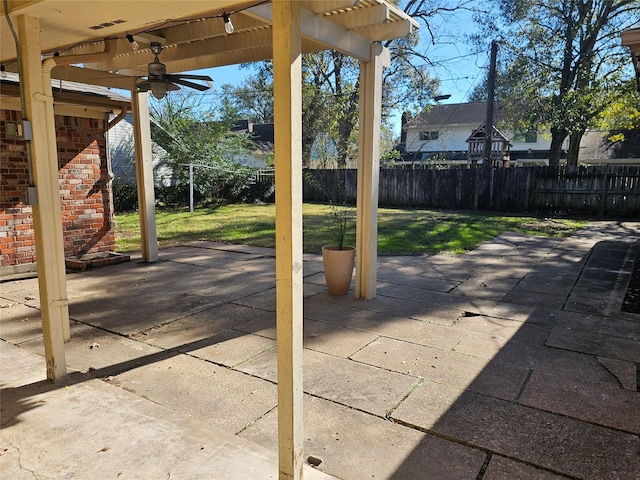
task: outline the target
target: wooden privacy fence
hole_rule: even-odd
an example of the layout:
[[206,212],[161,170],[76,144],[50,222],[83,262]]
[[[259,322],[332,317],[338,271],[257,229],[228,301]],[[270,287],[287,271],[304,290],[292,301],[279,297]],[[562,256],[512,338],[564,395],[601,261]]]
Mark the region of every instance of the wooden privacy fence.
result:
[[[518,168],[425,170],[385,169],[380,171],[379,206],[416,207],[451,209],[491,210],[513,213],[598,215],[604,217],[635,217],[640,219],[640,166],[609,166],[605,167],[522,167]],[[306,170],[303,193],[305,201],[344,200],[355,204],[357,175],[356,170]]]

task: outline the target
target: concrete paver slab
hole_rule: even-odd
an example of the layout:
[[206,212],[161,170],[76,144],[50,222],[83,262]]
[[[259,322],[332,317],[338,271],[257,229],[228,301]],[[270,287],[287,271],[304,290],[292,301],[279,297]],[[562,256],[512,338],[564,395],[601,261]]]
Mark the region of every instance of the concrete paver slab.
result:
[[550,294],[558,296],[566,296],[571,292],[578,277],[578,273],[573,274],[541,272],[536,270],[523,278],[518,284],[519,289],[526,289],[532,292],[536,292]]
[[514,480],[518,479],[535,480],[562,480],[567,478],[564,476],[559,476],[543,470],[496,455],[492,455],[491,459],[482,480]]
[[[158,357],[162,355],[163,350],[132,339],[117,335],[83,324],[71,321],[71,339],[65,346],[65,355],[67,365],[80,372],[86,372],[108,368],[118,364],[132,368],[143,363],[150,356]],[[38,354],[44,356],[44,346],[42,340],[38,339],[21,344],[22,348]]]
[[235,433],[276,406],[276,386],[269,382],[195,358],[183,355],[179,355],[162,360],[110,377],[109,382],[137,395],[166,406],[182,414],[194,417],[205,423],[230,433]]
[[19,344],[31,340],[42,338],[42,326],[40,310],[20,303],[8,302],[0,302],[5,304],[0,310],[0,317],[2,320],[0,324],[0,338],[14,344]]
[[638,382],[637,368],[635,363],[621,360],[604,357],[597,357],[598,361],[617,379],[621,387],[634,392],[640,391],[640,382]]
[[504,331],[494,334],[488,334],[473,332],[468,332],[455,347],[455,351],[466,354],[486,358],[493,358],[501,351],[503,347],[509,343],[521,342],[536,345],[543,346],[549,334],[549,327],[541,326],[533,324],[522,324],[519,330],[510,332]]
[[564,327],[554,327],[546,344],[553,347],[579,352],[592,354],[640,363],[640,345],[637,340],[610,336],[587,332],[568,329]]
[[455,352],[384,338],[380,338],[352,356],[354,360],[389,370],[416,376],[430,381],[449,385],[510,400],[515,399],[525,383],[529,370],[515,365],[496,362],[492,363],[487,359],[473,357]]
[[[381,318],[362,311],[353,310],[345,313],[338,322],[335,318],[330,320],[331,323],[354,329],[361,330],[392,338],[442,349],[450,349],[457,345],[467,332],[453,329],[441,323],[432,323],[410,318],[396,317],[387,317]],[[440,311],[447,324],[453,323],[456,319],[451,317],[461,312]]]
[[480,298],[499,300],[518,283],[519,279],[508,276],[499,276],[488,274],[483,271],[471,277],[451,291],[450,293]]
[[453,328],[481,334],[506,338],[510,338],[517,337],[517,341],[522,341],[534,344],[543,344],[544,340],[540,342],[540,338],[548,336],[550,329],[549,327],[526,321],[524,322],[516,320],[477,315],[465,315],[457,320]]
[[267,317],[272,318],[272,313],[261,310],[226,303],[207,310],[184,317],[134,335],[133,337],[141,341],[164,348],[171,348],[208,338],[225,330],[249,321],[256,320]]
[[[85,480],[100,478],[127,478],[138,480],[161,478],[182,478],[228,480],[275,480],[277,476],[277,454],[255,444],[189,418],[161,405],[146,400],[139,396],[87,376],[74,376],[75,383],[55,385],[45,381],[42,358],[0,341],[0,350],[3,379],[2,394],[2,419],[0,467],[3,478],[19,479],[28,478],[75,478]],[[321,480],[332,478],[308,467],[304,477]]]
[[565,303],[566,299],[566,295],[559,295],[537,292],[532,292],[525,287],[515,287],[503,297],[502,301],[513,303],[536,306],[545,306],[546,308],[561,309]]
[[320,321],[324,321],[347,311],[348,307],[338,304],[320,301],[316,298],[309,298],[304,300],[303,311],[304,317],[314,320]]
[[[454,389],[443,385],[425,383],[408,397],[393,414],[393,417],[410,424],[430,429],[442,435],[459,439],[470,444],[507,457],[518,458],[531,465],[559,474],[582,478],[631,479],[640,475],[640,463],[638,457],[640,442],[638,436],[609,429],[577,420],[473,393]],[[440,408],[433,407],[435,401]]]
[[513,364],[520,367],[552,374],[578,380],[588,378],[592,381],[617,386],[618,381],[593,355],[547,347],[541,347],[524,343],[514,343],[507,343],[494,357],[493,361]]
[[190,355],[205,360],[232,368],[270,349],[275,348],[276,341],[260,336],[243,333],[235,330],[229,330],[200,343],[203,347],[193,349],[189,351]]
[[[332,472],[340,478],[352,480],[390,479],[403,480],[423,478],[433,480],[475,480],[487,455],[483,452],[414,430],[408,429],[388,421],[319,398],[305,395],[304,421],[305,435],[304,452],[322,459],[319,469]],[[271,447],[276,443],[277,408],[247,428],[240,435],[262,446]]]
[[487,316],[507,319],[544,325],[556,325],[555,316],[560,310],[548,308],[541,305],[524,305],[516,303],[501,301],[492,309],[486,314]]
[[400,286],[385,291],[383,295],[404,300],[410,300],[415,302],[433,305],[443,308],[454,309],[482,314],[486,313],[496,306],[497,302],[478,298],[465,297],[448,293],[437,292],[416,288],[404,286]]
[[418,288],[429,290],[444,292],[448,292],[457,286],[460,282],[431,277],[424,275],[410,275],[400,272],[394,271],[389,273],[381,272],[378,276],[378,281],[402,285],[407,285]]
[[352,330],[341,327],[305,319],[304,323],[303,344],[305,348],[319,352],[325,353],[336,356],[346,358],[355,353],[377,338],[377,334]]
[[[382,417],[395,407],[402,399],[419,381],[415,376],[410,376],[384,370],[360,363],[305,349],[304,356],[304,388],[305,392]],[[277,379],[276,370],[276,352],[273,348],[237,366],[236,369],[259,377],[274,381]]]
[[[521,404],[583,420],[596,424],[611,427],[625,432],[640,434],[640,396],[637,392],[633,392],[620,388],[588,382],[568,381],[564,378],[538,372],[533,372],[520,398]],[[615,410],[611,408],[612,404],[616,406]]]

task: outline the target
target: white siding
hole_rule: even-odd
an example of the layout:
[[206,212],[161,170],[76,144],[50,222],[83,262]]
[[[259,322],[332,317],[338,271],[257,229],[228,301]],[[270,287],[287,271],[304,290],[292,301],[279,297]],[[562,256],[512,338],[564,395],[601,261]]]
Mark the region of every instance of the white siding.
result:
[[[120,181],[126,183],[135,183],[135,168],[133,138],[133,126],[130,122],[131,119],[129,115],[119,122],[108,131],[108,146],[110,155],[112,172],[115,178]],[[170,186],[173,182],[173,171],[166,163],[167,151],[152,141],[152,147],[154,178],[154,184],[157,186]]]
[[426,130],[425,128],[409,128],[407,131],[406,146],[406,152],[435,151],[441,152],[460,151],[467,151],[467,146],[466,139],[472,134],[473,127],[467,125],[463,126],[447,126],[439,129],[439,138],[435,140],[424,141],[420,140],[420,132]]

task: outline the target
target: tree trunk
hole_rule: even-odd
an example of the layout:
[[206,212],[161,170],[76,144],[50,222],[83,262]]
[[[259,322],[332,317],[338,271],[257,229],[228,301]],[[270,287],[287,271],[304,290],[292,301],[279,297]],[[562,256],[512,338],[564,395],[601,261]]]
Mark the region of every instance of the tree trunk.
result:
[[568,133],[567,131],[554,128],[551,129],[552,138],[550,147],[549,160],[549,166],[558,166],[560,162],[560,159],[562,151],[562,145]]
[[581,140],[584,134],[584,131],[577,131],[579,132],[574,132],[570,135],[569,146],[567,154],[567,165],[572,166],[578,166],[579,152]]

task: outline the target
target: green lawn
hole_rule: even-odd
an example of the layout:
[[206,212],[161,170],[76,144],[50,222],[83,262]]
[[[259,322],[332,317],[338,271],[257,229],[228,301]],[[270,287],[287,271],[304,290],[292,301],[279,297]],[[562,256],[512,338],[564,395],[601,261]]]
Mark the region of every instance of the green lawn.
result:
[[[463,253],[505,231],[550,236],[566,236],[585,225],[585,221],[514,216],[504,216],[487,213],[414,209],[398,209],[380,208],[378,216],[378,254],[416,254],[444,252]],[[184,209],[160,209],[156,215],[159,244],[161,248],[197,240],[203,240],[268,247],[274,247],[275,225],[275,205],[230,205],[199,209],[192,213]],[[303,204],[304,253],[319,253],[322,246],[331,243],[331,222],[330,207],[318,204]],[[140,250],[139,218],[137,213],[117,214],[116,240],[117,250],[121,252]],[[355,222],[353,222],[346,243],[355,245]]]

